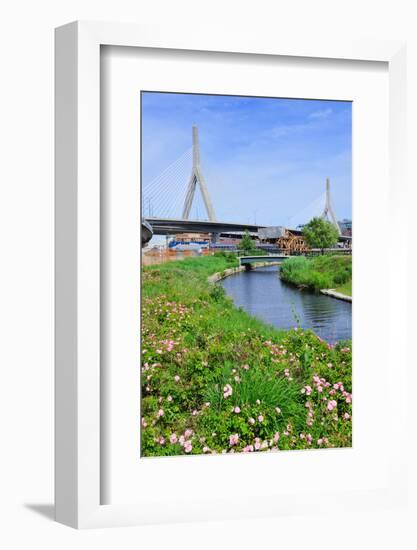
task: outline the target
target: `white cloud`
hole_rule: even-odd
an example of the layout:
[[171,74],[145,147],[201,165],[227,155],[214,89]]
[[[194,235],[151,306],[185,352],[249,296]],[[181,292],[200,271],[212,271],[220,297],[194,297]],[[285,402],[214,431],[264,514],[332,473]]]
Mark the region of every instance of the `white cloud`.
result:
[[327,109],[316,111],[310,114],[309,117],[311,119],[323,119],[328,117],[332,113],[332,109],[331,108],[327,108]]

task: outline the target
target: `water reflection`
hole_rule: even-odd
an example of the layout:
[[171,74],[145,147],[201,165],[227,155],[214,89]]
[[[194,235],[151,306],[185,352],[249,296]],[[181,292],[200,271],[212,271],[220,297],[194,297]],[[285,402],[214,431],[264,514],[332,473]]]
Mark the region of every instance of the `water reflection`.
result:
[[333,343],[339,340],[351,338],[351,303],[339,300],[320,294],[316,294],[306,291],[301,291],[281,281],[278,274],[279,267],[272,266],[241,273],[224,279],[221,283],[229,296],[233,298],[236,305],[242,307],[250,313],[279,328],[288,329],[298,325],[304,328],[309,328],[326,341]]

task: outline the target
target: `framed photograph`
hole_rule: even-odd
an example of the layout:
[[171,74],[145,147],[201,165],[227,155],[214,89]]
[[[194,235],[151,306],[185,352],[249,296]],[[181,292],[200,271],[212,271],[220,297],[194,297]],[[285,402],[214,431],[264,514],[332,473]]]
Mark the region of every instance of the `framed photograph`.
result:
[[[406,386],[405,296],[397,292],[398,279],[405,274],[405,249],[396,245],[396,232],[381,232],[388,225],[401,229],[404,204],[405,100],[405,44],[392,42],[288,43],[261,36],[248,42],[245,33],[211,32],[204,28],[182,37],[169,29],[77,21],[56,30],[56,516],[58,521],[79,528],[147,523],[262,516],[325,510],[330,504],[341,509],[398,506],[405,500],[404,407],[387,408],[395,363],[396,394],[400,402]],[[396,271],[381,268],[381,258],[396,249]],[[387,445],[387,433],[395,433],[396,445]]]

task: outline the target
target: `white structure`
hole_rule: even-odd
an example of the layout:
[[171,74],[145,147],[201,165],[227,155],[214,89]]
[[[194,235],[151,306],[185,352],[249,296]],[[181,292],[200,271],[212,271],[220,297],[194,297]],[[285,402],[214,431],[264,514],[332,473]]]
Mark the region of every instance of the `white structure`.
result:
[[205,180],[202,171],[200,163],[200,152],[198,132],[198,128],[194,125],[192,128],[193,152],[193,164],[190,178],[186,194],[183,211],[182,218],[188,220],[197,184],[199,184],[201,192],[207,212],[209,221],[216,221],[216,218]]
[[330,188],[330,181],[328,177],[326,180],[326,198],[324,210],[321,218],[327,218],[337,229],[340,236],[341,234],[341,230],[337,221],[337,218],[331,203]]

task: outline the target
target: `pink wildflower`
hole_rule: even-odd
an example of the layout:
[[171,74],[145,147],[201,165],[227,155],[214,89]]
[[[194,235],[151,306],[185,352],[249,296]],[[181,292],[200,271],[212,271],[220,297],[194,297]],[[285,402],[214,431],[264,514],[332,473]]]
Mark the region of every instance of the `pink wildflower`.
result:
[[186,453],[190,453],[192,450],[192,445],[190,441],[186,441],[184,444],[184,450]]
[[169,439],[170,439],[171,444],[173,444],[177,443],[178,439],[176,434],[174,433],[172,434],[171,435]]
[[242,411],[241,410],[239,406],[235,406],[237,407],[234,407],[233,412],[234,410],[234,413],[238,414]]
[[248,422],[253,425],[254,423],[255,425],[255,419],[253,418],[249,418]]
[[327,405],[327,409],[330,411],[332,411],[336,406],[337,408],[337,401],[333,400],[330,400]]
[[279,432],[275,432],[273,439],[276,444],[279,440],[279,436],[280,438]]
[[180,378],[177,374],[175,377],[174,375],[174,380],[175,382],[179,382],[180,380]]
[[230,436],[229,441],[230,446],[237,445],[237,444],[239,440],[239,436],[238,434],[234,434]]
[[186,429],[184,433],[185,438],[186,438],[190,437],[193,433],[194,432],[190,429]]
[[232,388],[230,384],[226,384],[223,389],[224,394],[223,397],[226,398],[230,397],[231,396],[233,392]]
[[162,408],[158,410],[157,415],[158,418],[163,416],[164,415],[164,411]]
[[258,417],[258,421],[261,422],[263,422],[264,418],[263,415],[259,415]]

